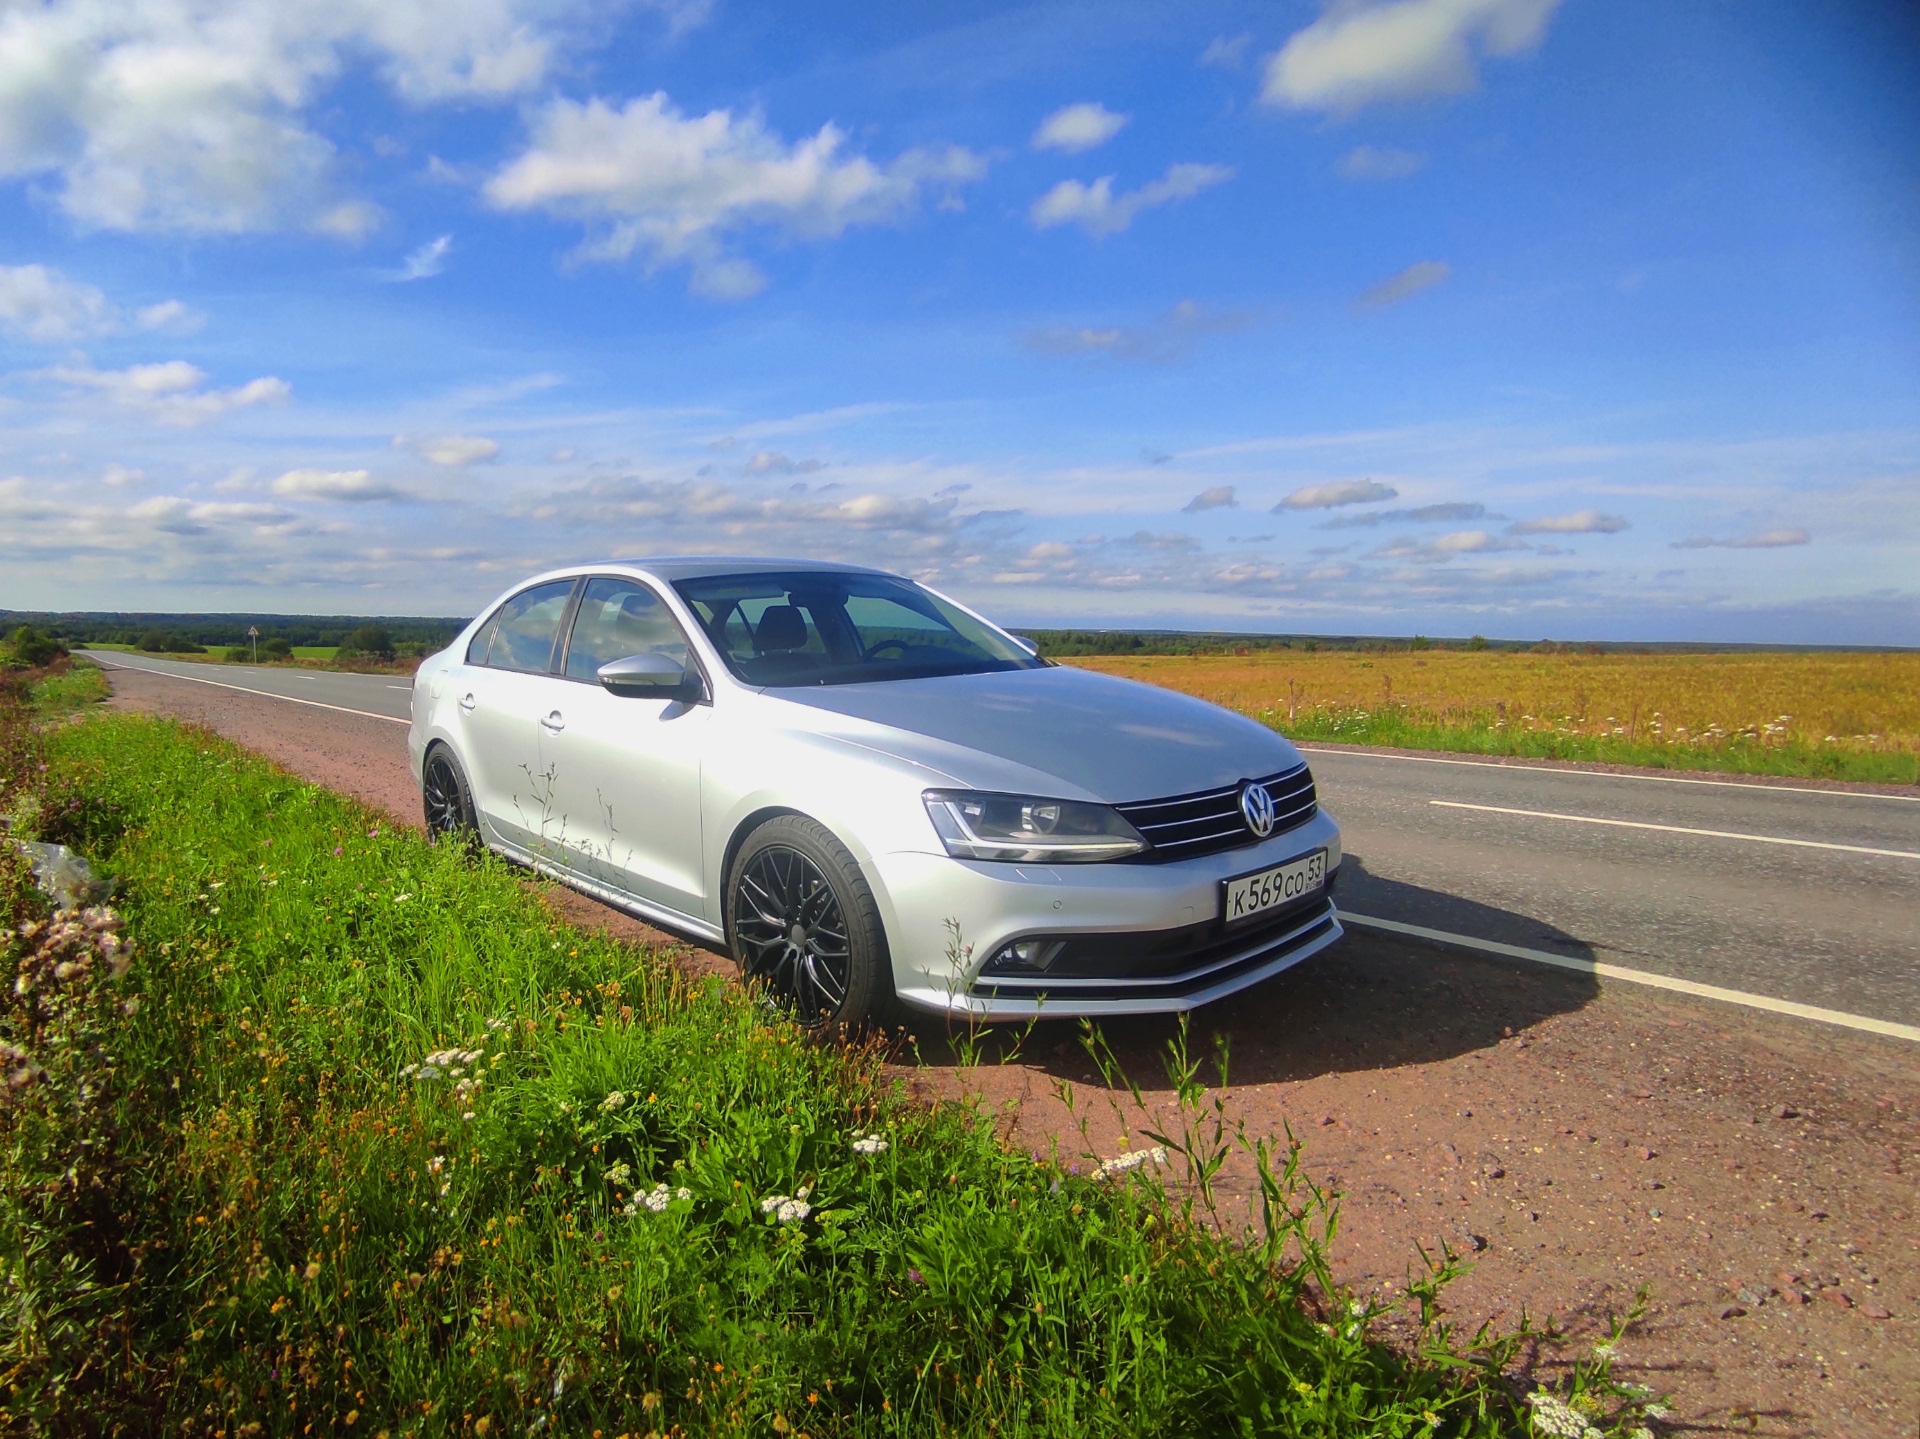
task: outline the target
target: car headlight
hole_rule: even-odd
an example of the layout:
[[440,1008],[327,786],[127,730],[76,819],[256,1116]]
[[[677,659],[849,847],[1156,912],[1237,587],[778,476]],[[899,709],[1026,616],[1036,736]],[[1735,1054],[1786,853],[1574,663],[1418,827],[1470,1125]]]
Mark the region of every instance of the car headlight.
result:
[[950,855],[962,858],[1037,863],[1090,862],[1117,859],[1145,851],[1148,842],[1114,809],[1104,805],[1056,799],[992,793],[929,790],[923,796],[930,819]]

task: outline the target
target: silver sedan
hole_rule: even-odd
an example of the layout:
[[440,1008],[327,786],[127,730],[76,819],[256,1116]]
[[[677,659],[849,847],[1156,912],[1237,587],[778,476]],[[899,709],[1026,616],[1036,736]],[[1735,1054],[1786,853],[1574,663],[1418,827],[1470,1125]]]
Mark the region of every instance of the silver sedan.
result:
[[534,577],[505,594],[417,672],[409,748],[431,831],[465,836],[633,914],[728,949],[746,974],[809,1028],[883,1018],[896,1004],[981,1018],[1131,1014],[1189,1009],[1257,983],[1331,944],[1342,932],[1332,901],[1341,839],[1297,750],[1266,726],[1194,698],[1041,660],[1029,645],[932,590],[878,570],[793,560],[686,558],[580,565]]

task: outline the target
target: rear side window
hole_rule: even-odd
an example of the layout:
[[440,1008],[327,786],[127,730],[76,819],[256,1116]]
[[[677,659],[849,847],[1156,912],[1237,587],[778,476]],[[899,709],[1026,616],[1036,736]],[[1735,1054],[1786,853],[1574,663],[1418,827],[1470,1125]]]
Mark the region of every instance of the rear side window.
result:
[[638,654],[657,653],[668,657],[685,667],[691,662],[683,633],[663,602],[650,588],[630,579],[603,577],[588,581],[573,627],[567,654],[565,673],[574,679],[593,680],[602,665]]
[[[507,601],[490,625],[481,631],[469,649],[469,662],[507,670],[544,673],[550,669],[561,622],[575,583],[570,579],[531,587]],[[486,642],[483,655],[476,655],[484,638]]]

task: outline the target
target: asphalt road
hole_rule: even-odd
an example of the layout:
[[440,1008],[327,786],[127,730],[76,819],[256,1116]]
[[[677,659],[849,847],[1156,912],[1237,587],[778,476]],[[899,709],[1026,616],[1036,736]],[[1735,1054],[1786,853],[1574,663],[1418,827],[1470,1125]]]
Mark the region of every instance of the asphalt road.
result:
[[411,722],[411,683],[407,676],[357,674],[294,669],[256,668],[165,659],[150,655],[112,651],[84,650],[77,652],[107,668],[130,668],[227,688],[295,700],[315,707],[336,708]]
[[[1920,798],[1317,749],[1308,752],[1324,803],[1341,822],[1346,850],[1337,896],[1343,910],[1457,936],[1609,964],[1907,1025],[1920,1025]],[[407,720],[410,686],[396,677],[216,666],[97,651],[96,661],[298,701],[319,719],[331,710]]]

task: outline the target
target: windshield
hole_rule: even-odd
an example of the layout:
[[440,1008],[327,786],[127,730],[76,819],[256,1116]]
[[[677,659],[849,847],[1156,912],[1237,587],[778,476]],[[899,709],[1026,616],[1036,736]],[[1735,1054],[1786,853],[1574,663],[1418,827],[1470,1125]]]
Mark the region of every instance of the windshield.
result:
[[913,583],[887,576],[825,571],[709,576],[677,582],[675,588],[699,618],[731,671],[746,684],[771,687],[839,684],[1035,668],[1044,663],[990,627]]

